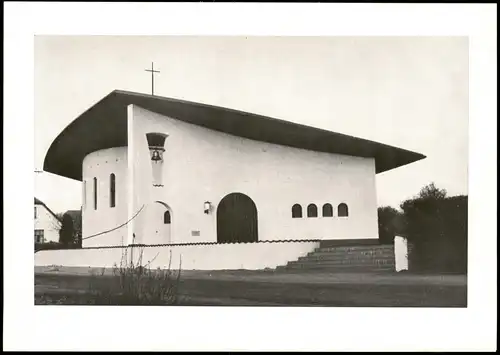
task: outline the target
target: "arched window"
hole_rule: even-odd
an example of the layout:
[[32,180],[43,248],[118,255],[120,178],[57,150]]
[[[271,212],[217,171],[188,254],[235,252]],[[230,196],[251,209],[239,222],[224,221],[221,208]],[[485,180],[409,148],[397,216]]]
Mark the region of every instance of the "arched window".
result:
[[343,203],[342,203],[338,205],[338,216],[341,217],[347,217],[348,215],[348,208],[347,204]]
[[307,216],[310,217],[316,217],[318,216],[317,207],[315,204],[310,204],[307,208]]
[[324,204],[322,210],[323,217],[333,217],[333,208],[331,204],[327,203],[328,204]]
[[115,184],[115,174],[111,173],[113,174],[110,174],[110,206],[111,208],[115,207],[116,203]]
[[302,208],[300,204],[294,204],[292,208],[292,218],[302,218]]
[[95,176],[93,179],[93,184],[94,184],[93,188],[94,192],[94,209],[97,210],[97,179]]
[[164,224],[171,224],[171,216],[169,211],[166,211],[164,214]]

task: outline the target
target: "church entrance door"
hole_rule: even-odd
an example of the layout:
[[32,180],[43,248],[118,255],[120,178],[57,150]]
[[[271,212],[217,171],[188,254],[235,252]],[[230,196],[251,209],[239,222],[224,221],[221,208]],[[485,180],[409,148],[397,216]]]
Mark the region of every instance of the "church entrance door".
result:
[[257,209],[252,199],[241,193],[231,193],[223,198],[219,204],[217,210],[217,241],[220,243],[243,242],[258,242],[258,236]]

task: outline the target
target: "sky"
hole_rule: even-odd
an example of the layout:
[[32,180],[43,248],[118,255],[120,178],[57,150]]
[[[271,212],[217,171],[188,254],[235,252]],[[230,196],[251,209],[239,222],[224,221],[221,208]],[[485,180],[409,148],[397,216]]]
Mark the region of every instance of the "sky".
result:
[[[51,143],[64,128],[88,108],[115,89],[151,94],[151,74],[147,72],[152,62],[160,73],[155,75],[155,94],[251,112],[371,140],[424,154],[427,159],[379,174],[376,178],[378,205],[398,207],[402,201],[417,194],[422,187],[432,182],[452,195],[468,194],[468,37],[294,37],[122,36],[67,36],[35,36],[35,170],[42,170],[45,155]],[[81,208],[81,182],[44,172],[34,174],[36,196],[56,212]]]

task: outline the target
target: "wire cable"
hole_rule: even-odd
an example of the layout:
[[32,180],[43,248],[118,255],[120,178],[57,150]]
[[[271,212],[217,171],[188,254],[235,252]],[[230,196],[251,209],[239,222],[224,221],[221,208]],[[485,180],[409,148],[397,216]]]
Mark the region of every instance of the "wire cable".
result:
[[116,230],[126,225],[131,222],[134,218],[136,218],[141,211],[142,211],[145,206],[146,205],[142,205],[142,206],[138,212],[131,218],[127,221],[121,225],[109,230],[92,235],[81,239],[83,240],[81,241],[89,239],[105,234]]

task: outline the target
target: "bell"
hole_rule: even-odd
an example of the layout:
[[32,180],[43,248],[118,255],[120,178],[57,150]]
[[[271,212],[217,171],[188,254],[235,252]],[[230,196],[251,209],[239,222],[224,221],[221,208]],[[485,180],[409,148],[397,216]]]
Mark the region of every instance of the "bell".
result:
[[152,154],[152,156],[151,160],[154,161],[159,161],[161,160],[161,156],[158,150],[154,150]]

